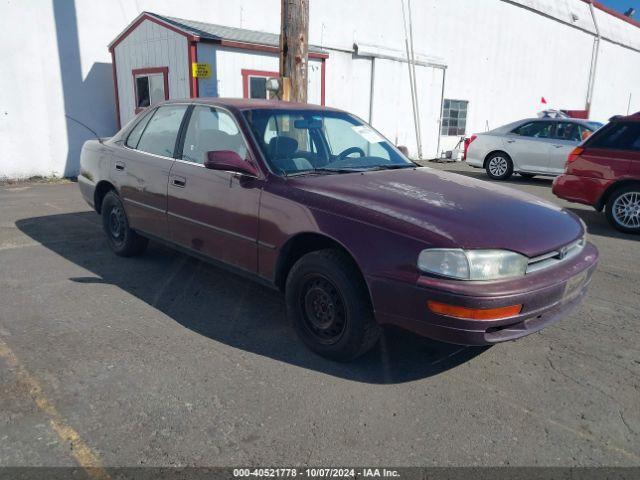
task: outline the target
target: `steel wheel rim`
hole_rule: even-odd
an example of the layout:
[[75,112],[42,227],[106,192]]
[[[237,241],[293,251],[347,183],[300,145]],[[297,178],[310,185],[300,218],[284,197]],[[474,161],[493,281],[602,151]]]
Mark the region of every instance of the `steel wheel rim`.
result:
[[317,273],[306,278],[300,291],[300,303],[305,329],[317,341],[323,344],[328,345],[337,343],[343,335],[346,328],[347,320],[345,305],[342,296],[335,285],[327,278]]
[[113,240],[117,242],[123,242],[124,233],[126,228],[126,223],[123,210],[120,206],[114,205],[111,209],[109,213],[108,222],[109,232]]
[[508,163],[507,159],[501,156],[497,156],[492,158],[489,162],[489,170],[491,174],[498,177],[502,176],[507,173],[508,167]]
[[640,228],[640,192],[627,192],[617,198],[614,202],[612,209],[612,214],[615,221],[620,225],[626,228],[636,229]]

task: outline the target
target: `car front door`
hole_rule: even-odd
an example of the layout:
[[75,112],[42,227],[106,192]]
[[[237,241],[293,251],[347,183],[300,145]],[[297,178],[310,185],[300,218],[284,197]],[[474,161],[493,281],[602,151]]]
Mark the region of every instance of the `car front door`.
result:
[[547,169],[550,174],[559,175],[563,173],[565,168],[566,162],[569,155],[576,146],[581,143],[585,131],[592,132],[584,126],[574,122],[558,121],[552,132],[552,139],[549,150],[549,160]]
[[504,139],[506,152],[510,155],[514,163],[514,169],[518,171],[546,173],[548,166],[549,145],[551,133],[554,125],[554,121],[544,120],[536,120],[526,123],[518,127],[506,135]]
[[177,137],[183,117],[188,107],[187,105],[164,105],[150,112],[141,119],[114,154],[114,169],[112,177],[119,188],[131,228],[163,238],[167,238],[167,188],[169,173],[173,164]]
[[253,176],[226,171],[206,169],[204,163],[208,151],[230,150],[237,153],[248,161],[252,161],[244,137],[231,113],[217,107],[201,105],[194,105],[184,132],[181,152],[170,172],[168,196],[168,215],[169,233],[171,240],[192,250],[250,272],[257,272],[258,209],[263,180]]

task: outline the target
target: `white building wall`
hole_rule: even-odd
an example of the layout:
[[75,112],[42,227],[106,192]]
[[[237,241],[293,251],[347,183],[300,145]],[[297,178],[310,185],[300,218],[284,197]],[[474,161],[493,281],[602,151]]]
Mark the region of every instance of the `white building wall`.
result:
[[136,105],[135,96],[135,87],[132,73],[134,69],[161,67],[168,67],[168,76],[169,98],[188,98],[190,94],[189,82],[188,42],[186,37],[151,21],[145,20],[115,47],[121,124],[126,124],[135,114]]
[[[445,98],[469,101],[468,134],[496,127],[514,120],[536,115],[543,108],[585,109],[589,74],[595,31],[588,4],[578,0],[523,0],[511,2],[496,0],[423,0],[412,4],[415,51],[440,59],[447,65]],[[404,51],[404,34],[400,4],[381,0],[370,0],[366,5],[367,15],[362,14],[363,5],[358,2],[344,2],[340,0],[325,0],[311,3],[310,40],[327,48],[348,49],[353,42],[379,45]],[[626,103],[621,111],[619,96],[626,96],[640,84],[640,53],[611,43],[607,38],[633,45],[640,43],[640,29],[597,9],[596,13],[603,36],[591,118],[605,121],[614,113],[626,113]],[[400,104],[405,104],[409,83],[408,77],[399,80],[388,92]],[[460,137],[443,137],[440,150],[453,148]],[[428,94],[429,86],[418,83],[419,95]],[[348,25],[331,20],[340,16],[351,19]],[[640,110],[640,97],[630,110]],[[547,106],[540,103],[543,96],[548,102]],[[613,84],[616,90],[604,86]]]
[[[279,69],[279,57],[274,54],[240,50],[238,49],[212,46],[208,49],[217,52],[214,61],[216,67],[214,74],[217,79],[218,96],[243,98],[242,70],[253,70],[277,73]],[[308,103],[321,104],[321,60],[309,59],[308,80]],[[205,61],[199,56],[198,61]],[[212,59],[211,55],[205,58]]]
[[614,115],[640,112],[640,53],[629,49],[620,47],[606,40],[601,42],[600,57],[596,73],[591,118],[605,120]]
[[349,111],[367,121],[369,120],[369,113],[371,62],[370,58],[357,57],[351,53],[334,50],[330,52],[330,58],[326,60],[326,105],[339,107],[349,104]]
[[[3,65],[0,76],[0,177],[23,177],[33,175],[74,175],[77,171],[81,143],[93,136],[79,121],[106,137],[116,130],[111,59],[106,45],[143,11],[274,33],[279,33],[280,0],[135,0],[66,0],[33,0],[26,2],[1,2],[0,11],[4,26],[0,31]],[[540,97],[544,96],[552,107],[582,109],[585,105],[594,29],[588,5],[580,0],[424,0],[412,2],[416,52],[441,59],[448,66],[444,97],[469,101],[468,134],[538,112]],[[404,50],[400,1],[378,0],[310,0],[310,42],[331,49],[327,63],[326,104],[344,108],[367,119],[370,82],[366,72],[371,60],[354,57],[353,43],[366,43]],[[640,28],[595,9],[603,37],[592,106],[592,117],[603,121],[613,114],[626,113],[631,92],[630,112],[640,111]],[[405,84],[393,85],[389,96],[408,94],[408,78]],[[429,91],[427,80],[418,82],[419,93]],[[443,140],[442,149],[458,140],[453,138]],[[237,82],[220,95],[242,87]]]

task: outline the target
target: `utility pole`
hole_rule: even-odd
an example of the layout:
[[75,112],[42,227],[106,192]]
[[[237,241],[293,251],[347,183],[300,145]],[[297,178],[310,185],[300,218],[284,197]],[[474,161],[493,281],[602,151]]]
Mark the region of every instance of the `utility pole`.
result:
[[287,101],[307,103],[308,66],[308,40],[309,18],[309,7],[308,0],[281,0],[280,63],[279,72],[281,79],[281,87],[280,98]]

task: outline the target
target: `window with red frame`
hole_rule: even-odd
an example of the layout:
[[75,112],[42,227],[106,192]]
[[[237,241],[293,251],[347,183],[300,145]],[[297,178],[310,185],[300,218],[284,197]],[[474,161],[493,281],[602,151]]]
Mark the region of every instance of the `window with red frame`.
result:
[[134,70],[132,71],[134,79],[136,113],[149,106],[169,98],[168,83],[168,67],[159,67],[157,68],[150,68]]
[[243,97],[248,98],[265,99],[270,98],[269,93],[266,88],[266,83],[268,78],[277,77],[280,75],[276,72],[249,70],[244,69],[241,71],[243,79]]

